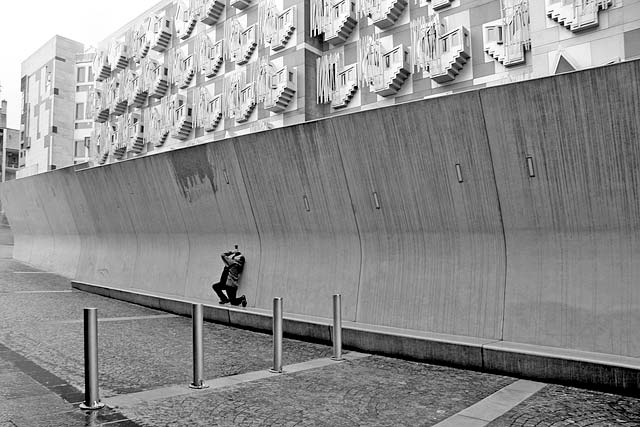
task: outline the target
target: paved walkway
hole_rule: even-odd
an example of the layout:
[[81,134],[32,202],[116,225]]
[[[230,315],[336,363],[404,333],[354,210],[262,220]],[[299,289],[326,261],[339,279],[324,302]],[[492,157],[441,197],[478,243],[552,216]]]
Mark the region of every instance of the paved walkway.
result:
[[[0,261],[0,426],[237,426],[518,426],[640,426],[640,399],[584,390],[347,351],[343,362],[331,361],[331,347],[284,339],[284,374],[268,373],[272,363],[272,336],[205,322],[204,334],[206,390],[188,389],[191,378],[191,319],[71,289],[68,280],[50,273],[42,272],[11,260]],[[84,307],[98,307],[100,394],[107,406],[102,410],[84,412],[77,407],[83,399],[83,350],[82,311]]]

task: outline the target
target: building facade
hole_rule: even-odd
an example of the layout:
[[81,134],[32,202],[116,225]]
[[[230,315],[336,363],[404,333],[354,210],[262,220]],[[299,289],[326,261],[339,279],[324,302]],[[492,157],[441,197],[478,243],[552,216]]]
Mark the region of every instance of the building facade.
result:
[[19,139],[19,130],[7,128],[7,101],[3,99],[0,103],[0,148],[1,152],[0,165],[1,169],[0,178],[2,182],[16,178],[16,173],[18,169],[19,165],[20,144]]
[[[56,168],[73,165],[76,147],[74,141],[82,136],[80,124],[76,119],[78,99],[83,99],[89,91],[83,87],[93,84],[85,82],[77,84],[79,66],[76,65],[76,58],[84,52],[84,44],[56,35],[21,64],[21,88],[23,100],[21,120],[21,167],[17,174],[18,178],[48,171]],[[86,119],[86,113],[82,113],[83,126],[93,127]],[[83,151],[81,158],[86,157]]]
[[103,40],[94,53],[84,53],[81,44],[56,36],[23,64],[23,92],[25,96],[23,120],[24,175],[87,160],[102,164],[176,148],[346,113],[576,70],[640,57],[640,0],[290,0],[163,0]]
[[93,160],[93,155],[91,141],[94,123],[90,101],[90,95],[92,92],[94,84],[94,77],[92,68],[95,52],[89,51],[75,56],[75,99],[74,122],[73,155],[73,164],[88,162]]
[[481,1],[455,0],[222,0],[162,1],[101,43],[93,64],[97,84],[91,96],[96,161],[101,164],[178,147],[350,112],[606,64],[640,57],[640,0],[495,0]]

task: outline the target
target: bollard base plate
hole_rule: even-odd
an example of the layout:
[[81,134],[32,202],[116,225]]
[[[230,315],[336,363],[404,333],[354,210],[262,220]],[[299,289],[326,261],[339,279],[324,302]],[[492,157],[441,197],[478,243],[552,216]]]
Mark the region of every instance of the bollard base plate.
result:
[[194,389],[204,389],[209,388],[209,385],[203,383],[199,385],[195,384],[191,383],[193,384],[189,384],[189,388]]
[[346,360],[342,357],[331,356],[330,359],[334,361],[343,361]]
[[79,406],[80,409],[85,410],[97,410],[102,408],[106,405],[104,403],[100,402],[93,402],[91,406],[84,404],[86,403],[81,403]]
[[280,374],[283,373],[283,370],[277,370],[273,368],[270,368],[268,371],[271,373],[276,373]]

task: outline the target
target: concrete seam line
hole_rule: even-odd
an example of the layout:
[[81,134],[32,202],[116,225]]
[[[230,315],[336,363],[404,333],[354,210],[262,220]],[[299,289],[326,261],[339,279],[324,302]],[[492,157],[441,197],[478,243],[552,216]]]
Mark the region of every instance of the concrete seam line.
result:
[[360,297],[360,287],[362,279],[362,271],[364,267],[363,257],[362,238],[355,209],[353,197],[346,171],[343,154],[337,137],[337,131],[332,121],[330,125],[333,132],[334,140],[336,141],[336,145],[342,171],[352,209],[354,223],[356,228],[356,232],[358,237],[360,260],[358,274],[358,280],[356,284],[356,291],[355,296],[356,300],[355,304],[354,321],[358,321],[358,312]]
[[446,419],[434,425],[434,427],[453,427],[463,425],[462,419],[469,419],[480,420],[485,425],[498,418],[539,391],[547,385],[545,383],[523,380],[517,380],[476,403],[468,407]]
[[478,91],[478,99],[485,132],[485,135],[491,168],[493,175],[493,179],[495,187],[497,205],[503,240],[504,260],[504,278],[503,289],[502,312],[502,318],[500,332],[500,339],[504,341],[504,332],[506,309],[506,296],[507,286],[508,262],[507,243],[502,204],[498,182],[496,175],[496,168],[493,155],[491,142],[489,138],[489,135],[484,108],[484,103],[482,93]]
[[[238,138],[233,138],[229,143],[235,158],[235,165],[238,169],[239,174],[242,180],[242,185],[246,199],[250,209],[258,240],[258,255],[259,253],[258,267],[256,283],[256,287],[254,291],[254,301],[258,300],[258,295],[259,283],[257,279],[261,277],[262,263],[262,249],[261,232],[258,224],[252,199],[252,192],[250,195],[249,187],[247,184],[248,180],[243,170],[244,160],[242,164],[238,155],[238,151],[236,147]],[[240,189],[238,189],[238,193],[240,193]]]

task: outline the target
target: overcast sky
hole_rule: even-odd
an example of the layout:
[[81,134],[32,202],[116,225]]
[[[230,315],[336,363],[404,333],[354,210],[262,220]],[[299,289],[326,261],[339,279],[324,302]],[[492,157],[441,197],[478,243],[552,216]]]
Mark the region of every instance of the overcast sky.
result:
[[22,62],[56,34],[82,43],[86,46],[94,45],[159,2],[158,0],[0,0],[0,98],[8,100],[8,127],[19,129],[20,97],[20,67]]

